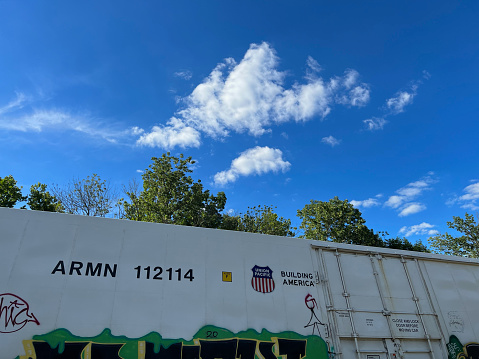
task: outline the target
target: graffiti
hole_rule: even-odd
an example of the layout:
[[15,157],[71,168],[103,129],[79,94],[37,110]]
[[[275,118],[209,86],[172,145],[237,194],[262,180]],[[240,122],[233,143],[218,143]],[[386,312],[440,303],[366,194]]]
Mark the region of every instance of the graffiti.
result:
[[315,308],[318,308],[317,303],[315,299],[311,294],[307,294],[305,298],[305,303],[306,307],[310,310],[311,314],[310,318],[308,322],[304,327],[307,328],[307,327],[311,327],[313,328],[312,333],[313,336],[316,330],[317,334],[317,335],[321,336],[320,329],[320,325],[325,327],[326,333],[326,337],[328,336],[327,329],[327,325],[322,323],[317,316],[315,312]]
[[238,358],[243,359],[328,359],[328,353],[327,346],[323,340],[316,336],[302,336],[293,332],[284,332],[276,334],[264,330],[260,333],[250,330],[235,334],[227,330],[212,326],[205,326],[190,341],[182,340],[164,339],[157,333],[152,333],[137,339],[130,339],[123,336],[113,336],[109,330],[105,329],[99,336],[90,338],[76,337],[66,330],[62,329],[24,341],[25,354],[18,358],[23,359],[79,359],[83,358],[96,359],[106,358],[111,359],[232,359]]
[[450,329],[451,327],[451,332],[455,332],[462,333],[464,330],[464,321],[462,317],[459,312],[451,311],[449,313],[448,311],[448,316],[449,322],[448,322]]
[[41,325],[33,314],[29,312],[29,304],[21,298],[11,293],[5,293],[0,295],[0,333],[10,333],[18,331],[24,327],[28,322],[32,322]]
[[465,345],[462,345],[458,338],[454,335],[452,335],[447,345],[448,355],[448,359],[479,359],[479,343],[472,342]]
[[254,290],[263,293],[269,293],[273,291],[275,287],[275,283],[272,276],[273,271],[267,266],[265,267],[261,267],[256,265],[252,269],[253,275],[251,283]]

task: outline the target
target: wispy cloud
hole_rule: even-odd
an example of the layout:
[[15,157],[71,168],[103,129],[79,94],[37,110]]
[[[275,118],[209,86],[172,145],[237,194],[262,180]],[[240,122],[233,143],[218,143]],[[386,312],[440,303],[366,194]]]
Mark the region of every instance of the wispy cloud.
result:
[[479,210],[479,181],[475,180],[474,179],[473,183],[467,186],[463,190],[464,194],[458,197],[457,196],[449,200],[448,200],[447,204],[451,205],[455,204],[459,204],[462,208],[472,210],[474,211]]
[[430,74],[426,71],[423,71],[423,75],[421,79],[412,82],[407,89],[399,91],[392,97],[386,100],[383,109],[384,114],[379,117],[374,117],[367,119],[363,121],[367,130],[372,131],[381,130],[388,121],[385,120],[386,117],[393,116],[398,114],[404,112],[406,107],[412,104],[415,97],[416,97],[418,87],[424,82],[422,81],[430,78]]
[[433,173],[430,174],[418,181],[412,182],[397,190],[395,195],[390,196],[384,205],[391,208],[398,210],[399,216],[403,217],[420,212],[426,209],[425,205],[414,200],[424,192],[431,189],[431,185],[437,181],[432,177]]
[[440,232],[434,229],[432,229],[436,226],[429,223],[423,222],[421,224],[410,226],[405,226],[401,228],[399,232],[407,237],[413,235],[427,235],[431,236],[435,235],[439,233]]
[[333,147],[340,144],[341,141],[332,136],[327,136],[329,137],[323,137],[321,141],[323,143],[330,145],[332,147]]
[[190,80],[192,77],[192,72],[188,70],[184,70],[176,72],[174,74],[175,77],[178,77],[185,80]]
[[[261,44],[252,44],[238,64],[233,58],[228,58],[216,66],[207,78],[193,90],[191,94],[181,101],[186,106],[177,112],[174,121],[170,120],[163,126],[155,126],[151,132],[157,132],[160,127],[162,132],[177,132],[178,121],[182,123],[182,128],[195,130],[195,136],[191,136],[191,142],[181,142],[181,146],[197,146],[200,140],[199,133],[215,138],[223,138],[233,132],[242,133],[246,132],[255,137],[271,131],[273,125],[291,121],[302,122],[317,118],[322,119],[328,115],[335,104],[356,107],[364,106],[369,100],[369,85],[360,82],[358,72],[352,69],[346,70],[342,76],[331,77],[328,81],[318,76],[321,69],[317,61],[309,56],[307,60],[306,83],[295,82],[289,89],[282,86],[287,73],[278,70],[279,59],[274,49],[267,43]],[[154,146],[170,148],[176,143],[169,141],[157,141]],[[150,133],[145,133],[137,144],[145,144],[143,138]]]
[[398,114],[404,112],[404,108],[412,103],[414,98],[417,94],[417,85],[412,85],[410,91],[399,91],[395,96],[391,98],[386,101],[386,106],[392,115]]
[[240,176],[261,175],[269,172],[273,172],[275,173],[280,171],[284,173],[290,169],[291,164],[283,159],[283,155],[281,150],[267,147],[261,147],[257,146],[241,153],[240,156],[233,160],[229,169],[218,173],[214,177],[214,181],[216,185],[225,185],[236,181]]
[[387,122],[384,118],[380,118],[374,117],[373,118],[364,120],[363,123],[365,123],[367,130],[374,131],[383,129],[385,125]]
[[[22,108],[27,99],[27,97],[22,93],[17,92],[16,94],[16,98],[12,100],[6,105],[2,107],[0,107],[0,116],[12,111],[17,110]],[[1,121],[1,116],[0,119]]]
[[72,131],[82,133],[90,136],[103,138],[105,140],[111,142],[116,142],[120,139],[137,135],[133,129],[119,128],[117,126],[105,123],[99,119],[93,117],[87,113],[72,113],[66,110],[53,108],[47,109],[39,109],[31,107],[33,100],[22,93],[17,93],[15,99],[11,101],[6,105],[0,108],[0,130],[6,131],[27,132],[66,131]]

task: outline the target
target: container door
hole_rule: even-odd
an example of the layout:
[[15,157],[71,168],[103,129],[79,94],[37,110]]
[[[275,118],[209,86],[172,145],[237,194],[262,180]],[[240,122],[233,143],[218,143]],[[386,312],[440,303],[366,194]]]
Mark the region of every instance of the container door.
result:
[[410,359],[447,358],[447,353],[436,315],[419,264],[416,260],[390,256],[386,257],[375,253],[363,253],[316,248],[318,271],[329,323],[331,339],[335,349],[335,358],[382,359],[405,358]]

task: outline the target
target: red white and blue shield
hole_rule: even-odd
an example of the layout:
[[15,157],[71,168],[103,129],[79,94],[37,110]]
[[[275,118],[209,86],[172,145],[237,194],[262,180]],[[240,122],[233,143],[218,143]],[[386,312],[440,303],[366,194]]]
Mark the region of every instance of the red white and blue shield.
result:
[[267,266],[266,267],[262,267],[255,265],[252,269],[253,274],[252,281],[252,286],[254,290],[260,292],[265,293],[269,293],[273,291],[275,287],[275,284],[272,275],[273,271]]

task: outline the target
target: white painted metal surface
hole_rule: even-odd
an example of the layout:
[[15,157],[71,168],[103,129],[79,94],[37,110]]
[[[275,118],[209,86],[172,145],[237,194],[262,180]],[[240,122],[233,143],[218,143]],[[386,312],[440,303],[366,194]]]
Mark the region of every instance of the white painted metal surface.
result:
[[[435,255],[226,231],[0,208],[0,359],[27,358],[42,359],[48,356],[58,358],[145,358],[212,359],[216,358],[267,359],[335,358],[339,359],[438,358],[474,357],[479,334],[479,265],[478,261]],[[225,347],[235,341],[234,354],[227,354]],[[181,348],[175,355],[173,341]],[[207,345],[217,345],[211,351]]]

